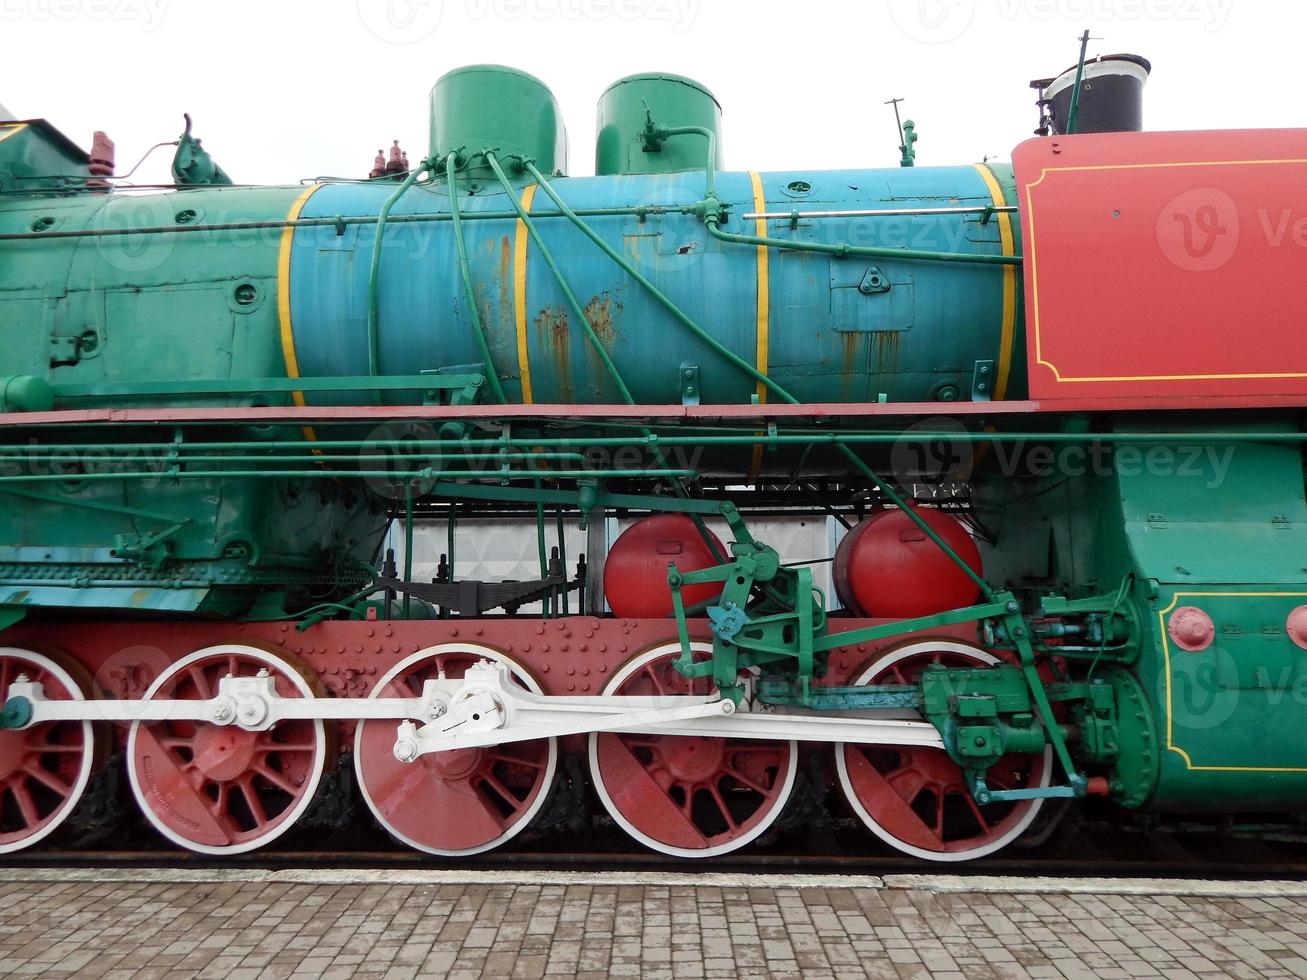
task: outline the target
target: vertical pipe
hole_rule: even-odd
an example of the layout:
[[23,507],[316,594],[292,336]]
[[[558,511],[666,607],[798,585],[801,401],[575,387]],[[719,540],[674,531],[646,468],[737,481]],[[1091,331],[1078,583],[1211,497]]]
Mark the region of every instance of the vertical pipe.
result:
[[447,547],[448,559],[447,563],[449,584],[453,584],[456,580],[455,570],[456,554],[457,512],[458,505],[456,501],[450,504],[447,520]]
[[369,376],[376,377],[380,374],[379,355],[379,330],[378,289],[382,244],[387,221],[393,207],[413,185],[422,173],[429,170],[429,165],[425,160],[408,176],[382,206],[377,220],[370,267],[368,291],[368,320],[367,327]]
[[[413,524],[413,490],[412,483],[407,483],[405,493],[405,572],[404,579],[406,583],[412,583],[414,531]],[[411,618],[411,596],[406,590],[403,605],[403,617],[406,621]]]
[[[568,574],[567,555],[565,540],[565,528],[562,508],[560,505],[556,510],[556,530],[560,559],[565,580]],[[561,594],[563,616],[568,615],[570,604],[569,592],[564,588]]]
[[455,240],[462,281],[472,323],[474,337],[485,368],[487,383],[496,402],[502,404],[507,402],[495,368],[477,303],[463,231],[456,172],[457,153],[450,153],[446,159],[445,169],[448,182],[452,229]]

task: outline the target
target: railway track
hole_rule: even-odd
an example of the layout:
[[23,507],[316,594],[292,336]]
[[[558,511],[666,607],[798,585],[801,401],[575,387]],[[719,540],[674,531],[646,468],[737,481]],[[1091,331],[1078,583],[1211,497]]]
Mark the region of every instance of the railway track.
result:
[[962,877],[1039,877],[1149,879],[1192,879],[1234,881],[1307,881],[1307,852],[1294,862],[1263,859],[1182,860],[1163,858],[1105,861],[1100,857],[1080,859],[1059,857],[1000,857],[952,866],[930,865],[889,855],[825,856],[777,853],[737,855],[729,861],[705,863],[640,852],[565,855],[538,851],[500,852],[452,861],[407,851],[273,851],[219,859],[191,852],[165,851],[54,850],[6,855],[0,868],[23,869],[111,868],[220,870],[225,869],[291,870],[312,869],[464,871],[472,870],[549,872],[558,871],[702,873],[706,878],[726,874],[791,873],[809,875],[854,876],[906,875],[943,872]]

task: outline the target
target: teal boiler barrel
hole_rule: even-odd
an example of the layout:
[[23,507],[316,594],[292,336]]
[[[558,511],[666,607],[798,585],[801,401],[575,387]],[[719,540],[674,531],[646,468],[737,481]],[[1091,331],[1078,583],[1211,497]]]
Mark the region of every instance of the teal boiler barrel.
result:
[[[1016,267],[1008,265],[850,257],[724,243],[711,237],[700,217],[679,213],[608,214],[586,218],[591,227],[724,346],[760,369],[804,403],[919,402],[1021,397],[1024,373]],[[727,231],[795,241],[995,256],[1018,253],[1014,215],[982,210],[1014,201],[1010,170],[980,166],[717,175],[717,194],[728,209]],[[496,372],[509,402],[548,404],[599,404],[620,402],[619,390],[571,312],[558,283],[497,182],[462,179],[458,190],[475,297]],[[516,186],[599,338],[638,404],[681,404],[685,370],[697,369],[701,403],[746,405],[753,397],[774,400],[759,383],[683,328],[653,296],[562,217],[544,192],[521,180]],[[402,375],[445,368],[482,369],[450,221],[394,221],[404,216],[449,216],[449,187],[441,180],[414,185],[395,205],[384,233],[377,291],[379,374]],[[290,340],[302,376],[354,376],[368,370],[369,273],[377,224],[369,221],[344,227],[301,227],[294,232],[290,266]],[[556,179],[550,184],[573,210],[692,206],[705,196],[705,173],[685,173]],[[304,202],[300,217],[376,216],[396,184],[323,184]],[[822,217],[822,212],[888,212],[870,216]]]

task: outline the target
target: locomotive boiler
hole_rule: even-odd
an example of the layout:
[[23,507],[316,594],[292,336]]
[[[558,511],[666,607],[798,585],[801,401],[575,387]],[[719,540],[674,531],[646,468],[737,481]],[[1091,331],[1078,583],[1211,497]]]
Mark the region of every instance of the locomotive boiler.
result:
[[[412,165],[396,144],[367,177],[271,188],[236,185],[186,124],[166,187],[136,189],[113,177],[112,144],[100,133],[87,154],[42,119],[0,121],[0,852],[128,825],[126,794],[163,839],[204,854],[240,854],[300,829],[344,826],[444,857],[485,853],[531,831],[583,849],[594,826],[613,826],[664,855],[711,858],[787,832],[786,812],[844,814],[897,852],[940,862],[984,857],[1023,837],[1053,800],[1096,800],[1125,822],[1136,812],[1289,819],[1307,803],[1307,753],[1298,740],[1307,613],[1301,409],[1307,399],[1293,242],[1258,217],[1290,210],[1302,131],[1143,133],[1144,58],[1110,55],[1040,84],[1041,132],[1004,163],[919,167],[910,122],[894,169],[725,171],[721,105],[699,82],[662,73],[626,77],[601,96],[594,176],[571,176],[563,115],[544,83],[515,69],[481,65],[449,72],[432,89],[427,152]],[[489,517],[531,535],[540,568],[530,580],[486,581],[459,572],[457,526]],[[813,566],[758,537],[775,513],[831,520],[833,596],[814,587]],[[442,520],[450,531],[436,576],[416,581],[414,527]]]

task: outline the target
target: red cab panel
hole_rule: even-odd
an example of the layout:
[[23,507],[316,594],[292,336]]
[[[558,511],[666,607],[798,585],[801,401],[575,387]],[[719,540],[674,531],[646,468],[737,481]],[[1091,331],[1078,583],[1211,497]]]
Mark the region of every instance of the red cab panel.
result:
[[1307,130],[1236,131],[1107,134],[1035,139],[1016,148],[1014,165],[1024,233],[1027,339],[1033,400],[1102,399],[1106,408],[1116,399],[1174,399],[1190,408],[1194,397],[1257,396],[1307,398],[1307,138]]

